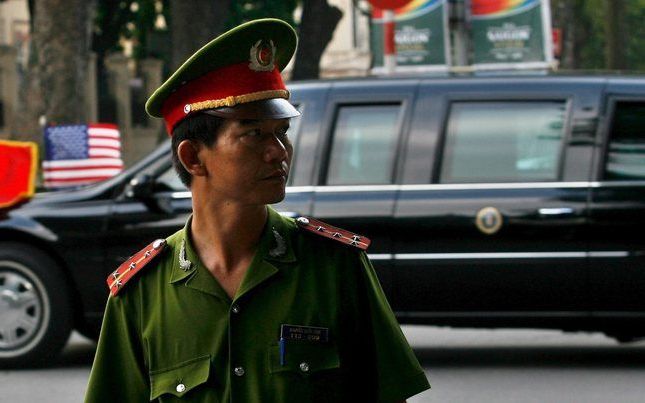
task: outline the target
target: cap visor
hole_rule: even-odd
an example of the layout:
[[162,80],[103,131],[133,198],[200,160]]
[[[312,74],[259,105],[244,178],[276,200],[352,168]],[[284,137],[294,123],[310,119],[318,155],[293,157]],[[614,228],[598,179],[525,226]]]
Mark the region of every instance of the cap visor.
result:
[[233,107],[226,107],[208,110],[203,112],[208,114],[224,118],[233,119],[280,119],[296,117],[301,114],[287,99],[277,98],[271,99],[256,101],[237,105]]

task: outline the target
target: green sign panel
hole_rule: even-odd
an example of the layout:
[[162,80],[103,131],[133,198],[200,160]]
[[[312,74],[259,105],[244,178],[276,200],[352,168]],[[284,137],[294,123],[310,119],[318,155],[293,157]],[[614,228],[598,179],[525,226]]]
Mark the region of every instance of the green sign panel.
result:
[[496,64],[535,65],[541,63],[545,65],[550,61],[550,25],[548,9],[548,4],[541,0],[523,0],[511,1],[489,0],[470,0],[470,18],[473,49],[473,61],[475,65],[488,64]]
[[[411,1],[407,6],[395,10],[395,37],[397,70],[401,71],[410,70],[419,70],[445,68],[449,59],[449,53],[448,37],[446,32],[447,22],[447,9],[446,0]],[[371,46],[373,58],[373,67],[377,70],[384,66],[384,37],[382,10],[374,8],[372,13]]]

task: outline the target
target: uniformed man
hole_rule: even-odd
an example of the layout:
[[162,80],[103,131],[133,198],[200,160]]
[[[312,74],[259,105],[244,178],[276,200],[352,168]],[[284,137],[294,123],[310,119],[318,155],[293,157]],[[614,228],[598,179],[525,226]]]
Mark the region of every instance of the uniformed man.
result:
[[288,137],[289,119],[300,114],[288,101],[289,94],[279,74],[294,54],[297,38],[292,28],[281,20],[265,19],[248,22],[214,39],[189,58],[150,98],[145,107],[150,116],[163,117],[172,139],[173,162],[180,178],[192,191],[193,213],[183,229],[166,239],[155,241],[120,266],[108,279],[110,294],[86,396],[86,402],[196,401],[203,402],[397,402],[429,388],[426,377],[400,329],[366,255],[368,239],[305,217],[295,220],[283,217],[267,206],[283,200],[293,150]]

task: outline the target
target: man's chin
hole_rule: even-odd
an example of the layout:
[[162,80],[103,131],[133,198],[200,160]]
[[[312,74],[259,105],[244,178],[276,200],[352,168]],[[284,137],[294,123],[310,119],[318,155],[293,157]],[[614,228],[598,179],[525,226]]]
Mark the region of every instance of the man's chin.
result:
[[284,189],[282,192],[273,196],[266,204],[275,204],[280,202],[284,200],[286,193],[286,192]]

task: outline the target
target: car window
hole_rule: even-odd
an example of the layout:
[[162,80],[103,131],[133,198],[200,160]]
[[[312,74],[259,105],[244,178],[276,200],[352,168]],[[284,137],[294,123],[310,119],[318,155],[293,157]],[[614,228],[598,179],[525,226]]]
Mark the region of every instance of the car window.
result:
[[616,102],[610,131],[610,135],[605,166],[605,180],[624,180],[645,179],[645,102]]
[[565,102],[457,102],[452,104],[447,125],[445,143],[440,174],[440,182],[447,183],[490,182],[516,182],[549,181],[558,179],[559,164],[564,134],[564,125],[566,110]]
[[338,109],[333,133],[331,151],[328,164],[326,184],[331,185],[392,184],[394,162],[398,140],[401,105],[345,105]]

